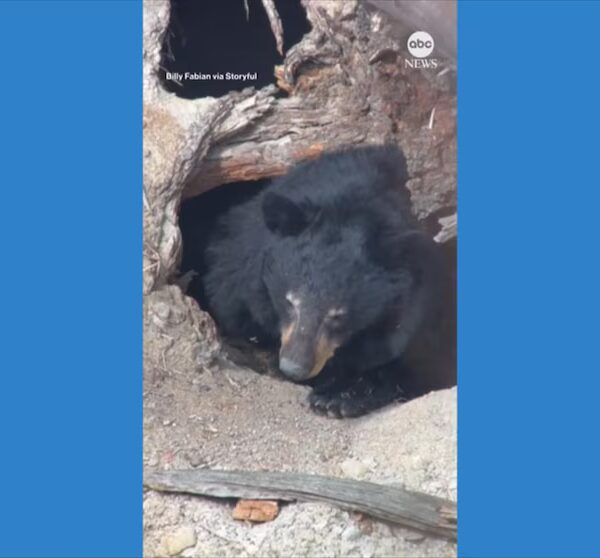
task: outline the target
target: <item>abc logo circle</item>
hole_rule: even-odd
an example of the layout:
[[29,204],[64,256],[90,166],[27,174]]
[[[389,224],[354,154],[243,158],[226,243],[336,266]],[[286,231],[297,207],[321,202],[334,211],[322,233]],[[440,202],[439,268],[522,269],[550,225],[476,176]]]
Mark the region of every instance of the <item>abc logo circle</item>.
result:
[[434,41],[432,36],[428,33],[424,31],[417,31],[410,35],[407,42],[407,47],[411,55],[417,58],[424,58],[430,55],[434,48]]

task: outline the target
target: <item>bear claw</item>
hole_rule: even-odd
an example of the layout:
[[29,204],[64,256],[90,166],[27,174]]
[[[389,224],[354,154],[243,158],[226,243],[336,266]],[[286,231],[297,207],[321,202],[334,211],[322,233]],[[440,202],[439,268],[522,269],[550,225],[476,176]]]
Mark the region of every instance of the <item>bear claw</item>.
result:
[[368,402],[362,398],[352,399],[348,398],[348,395],[343,392],[338,394],[327,395],[311,393],[309,397],[309,404],[314,413],[332,418],[342,418],[355,417],[364,414],[370,410],[371,405],[364,405]]
[[308,397],[309,405],[314,413],[332,418],[344,418],[357,417],[363,415],[394,401],[402,402],[407,400],[403,393],[400,389],[374,394],[372,390],[368,389],[365,393],[357,393],[350,389],[339,392],[331,393],[325,393],[311,392]]

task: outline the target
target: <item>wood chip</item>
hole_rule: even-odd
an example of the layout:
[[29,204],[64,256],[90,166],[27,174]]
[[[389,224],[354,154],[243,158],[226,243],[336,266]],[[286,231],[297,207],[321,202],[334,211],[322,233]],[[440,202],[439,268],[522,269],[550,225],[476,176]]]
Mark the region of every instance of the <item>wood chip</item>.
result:
[[256,522],[266,522],[271,521],[276,518],[279,512],[278,501],[262,500],[239,500],[232,513],[233,518],[237,520],[242,520]]

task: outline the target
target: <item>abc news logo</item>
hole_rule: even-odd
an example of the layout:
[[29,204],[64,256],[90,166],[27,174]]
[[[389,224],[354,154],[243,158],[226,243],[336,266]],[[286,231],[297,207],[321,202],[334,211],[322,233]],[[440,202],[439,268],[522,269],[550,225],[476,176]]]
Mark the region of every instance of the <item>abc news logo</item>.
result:
[[424,31],[416,31],[408,37],[407,45],[408,51],[415,58],[411,59],[405,59],[405,67],[416,68],[437,68],[439,62],[435,59],[426,59],[433,52],[435,44],[433,37],[428,33]]

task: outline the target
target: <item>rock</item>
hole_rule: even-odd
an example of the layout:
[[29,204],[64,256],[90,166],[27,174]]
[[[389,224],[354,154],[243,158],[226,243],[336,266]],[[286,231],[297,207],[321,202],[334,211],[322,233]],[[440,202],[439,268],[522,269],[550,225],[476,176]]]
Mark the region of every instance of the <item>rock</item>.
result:
[[239,500],[232,513],[232,517],[235,519],[256,522],[263,522],[272,521],[279,514],[279,507],[277,501],[259,500]]
[[345,476],[352,478],[358,479],[364,477],[368,470],[368,467],[363,463],[357,460],[348,459],[343,462],[340,466],[341,470]]
[[175,532],[165,535],[161,543],[162,549],[169,556],[177,556],[186,549],[195,546],[197,541],[197,537],[194,528],[188,525],[179,527]]
[[342,538],[346,541],[355,541],[361,537],[362,533],[360,529],[354,525],[350,525],[344,530],[342,534]]
[[190,452],[186,453],[186,458],[192,468],[202,468],[207,466],[207,462],[202,453],[198,451],[199,452]]

